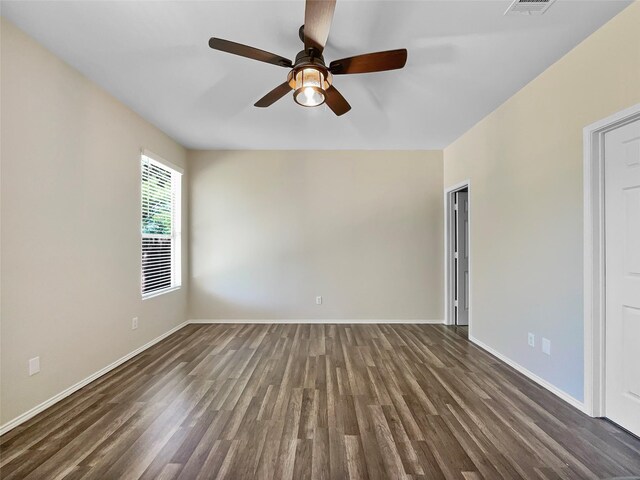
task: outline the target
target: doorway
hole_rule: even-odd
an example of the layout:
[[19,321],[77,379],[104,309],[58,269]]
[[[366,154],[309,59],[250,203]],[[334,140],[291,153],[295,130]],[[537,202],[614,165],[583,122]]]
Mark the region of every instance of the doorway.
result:
[[462,326],[469,326],[471,314],[470,237],[470,182],[466,181],[446,189],[445,194],[445,292],[445,323],[449,325]]
[[637,361],[638,339],[640,335],[640,104],[616,115],[585,128],[585,409],[589,414],[608,418],[636,435],[640,435],[640,368]]

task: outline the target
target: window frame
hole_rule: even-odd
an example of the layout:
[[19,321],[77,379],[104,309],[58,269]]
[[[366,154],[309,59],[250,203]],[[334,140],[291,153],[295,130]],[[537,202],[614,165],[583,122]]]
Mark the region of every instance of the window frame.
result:
[[[145,149],[141,149],[139,160],[139,177],[138,181],[140,205],[139,216],[139,229],[140,239],[138,252],[140,264],[140,281],[139,290],[142,300],[148,299],[181,289],[182,283],[182,178],[185,171],[180,167]],[[143,165],[145,161],[169,171],[171,175],[172,204],[171,235],[144,234],[142,230],[143,212],[143,196],[142,185]],[[171,238],[171,286],[143,293],[143,261],[142,254],[144,238]]]

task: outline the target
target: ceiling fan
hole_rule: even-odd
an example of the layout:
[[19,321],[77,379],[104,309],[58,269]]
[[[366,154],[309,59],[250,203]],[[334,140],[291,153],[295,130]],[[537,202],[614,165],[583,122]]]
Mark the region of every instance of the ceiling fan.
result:
[[299,28],[299,36],[304,44],[304,49],[297,54],[294,62],[284,57],[249,46],[214,37],[209,40],[209,46],[214,49],[283,67],[290,69],[286,80],[255,103],[255,107],[268,107],[292,91],[295,102],[302,106],[313,107],[326,103],[333,112],[340,117],[352,108],[347,101],[333,85],[333,75],[339,75],[378,72],[403,68],[407,58],[407,49],[399,49],[359,55],[332,61],[327,68],[322,55],[328,36],[337,0],[306,0],[304,25]]

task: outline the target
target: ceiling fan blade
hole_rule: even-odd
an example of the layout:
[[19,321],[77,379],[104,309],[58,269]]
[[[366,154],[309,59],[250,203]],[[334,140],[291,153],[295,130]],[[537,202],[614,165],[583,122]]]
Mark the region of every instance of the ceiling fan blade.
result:
[[245,45],[213,37],[209,41],[209,46],[214,49],[237,55],[256,60],[284,67],[288,68],[292,68],[292,61],[288,59],[272,53]]
[[348,112],[352,108],[346,100],[336,88],[331,85],[325,91],[325,102],[334,113],[338,116],[340,116]]
[[336,0],[306,0],[305,12],[304,35],[305,49],[313,48],[321,54],[326,44],[332,21],[336,4]]
[[405,66],[407,58],[407,49],[393,50],[359,55],[338,60],[332,61],[329,67],[331,73],[335,75],[379,72],[389,70],[400,69]]
[[278,86],[268,93],[254,104],[254,106],[263,108],[271,105],[283,97],[292,90],[288,82],[284,82]]

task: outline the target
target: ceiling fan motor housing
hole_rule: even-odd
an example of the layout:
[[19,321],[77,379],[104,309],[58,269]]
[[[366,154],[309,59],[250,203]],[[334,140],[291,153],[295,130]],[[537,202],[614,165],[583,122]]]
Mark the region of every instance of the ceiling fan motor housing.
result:
[[323,56],[312,49],[300,51],[296,56],[292,71],[295,72],[307,68],[312,68],[324,72],[325,77],[329,78],[331,74],[325,64]]

